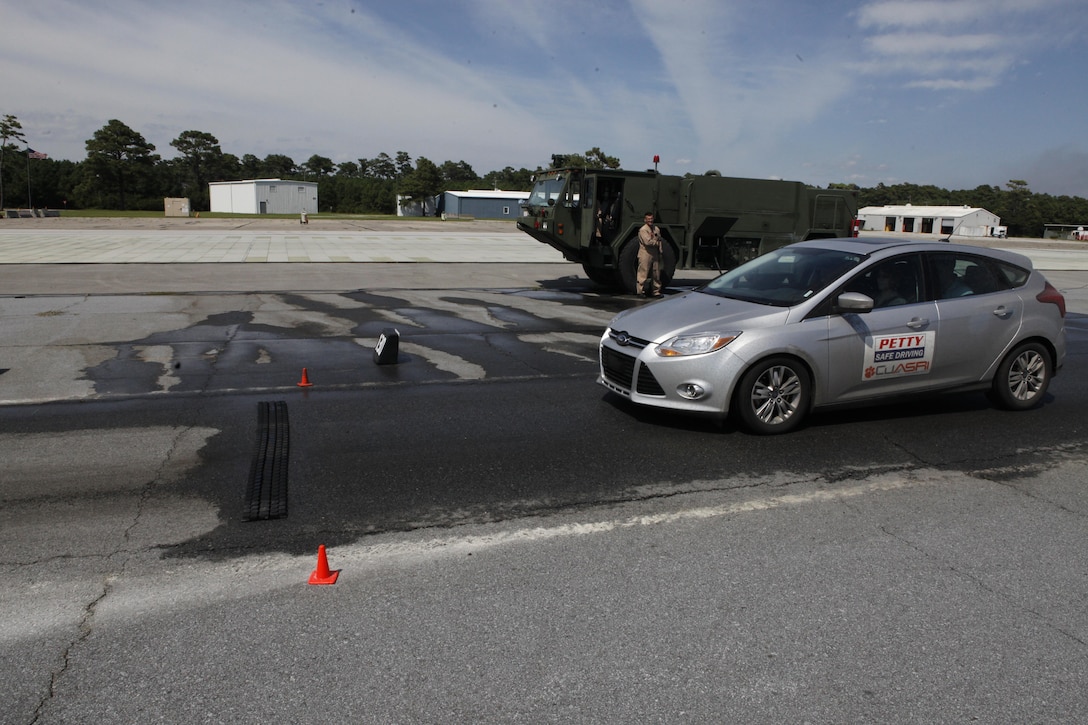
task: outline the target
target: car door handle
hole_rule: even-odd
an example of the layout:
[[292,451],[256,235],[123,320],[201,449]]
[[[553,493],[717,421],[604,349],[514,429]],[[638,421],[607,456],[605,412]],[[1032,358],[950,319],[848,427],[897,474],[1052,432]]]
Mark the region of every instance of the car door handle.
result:
[[1003,306],[1001,306],[993,310],[993,314],[997,317],[1001,319],[1007,319],[1013,314],[1012,310]]
[[915,317],[910,320],[907,324],[908,327],[916,330],[925,328],[929,326],[930,322],[928,318],[919,318]]

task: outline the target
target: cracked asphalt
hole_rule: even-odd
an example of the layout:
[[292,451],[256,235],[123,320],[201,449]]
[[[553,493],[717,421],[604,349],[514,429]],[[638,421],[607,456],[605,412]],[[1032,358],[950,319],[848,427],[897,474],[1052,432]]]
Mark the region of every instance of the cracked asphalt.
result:
[[[63,271],[73,292],[0,297],[0,394],[0,660],[1,723],[266,722],[1076,722],[1088,719],[1088,506],[1085,422],[1088,303],[1082,271],[1047,273],[1070,299],[1070,355],[1043,408],[1016,415],[995,410],[978,394],[821,414],[792,436],[764,440],[713,423],[631,410],[594,385],[594,337],[625,299],[598,296],[570,264],[493,266],[385,265],[301,271],[252,265],[172,270],[182,291],[161,293],[166,273],[140,265]],[[243,522],[243,492],[252,459],[257,402],[285,399],[290,415],[290,514],[276,521]],[[376,336],[391,325],[401,331],[401,362],[378,367],[370,357]],[[321,543],[341,576],[333,586],[307,585]],[[295,385],[305,365],[315,387]]]

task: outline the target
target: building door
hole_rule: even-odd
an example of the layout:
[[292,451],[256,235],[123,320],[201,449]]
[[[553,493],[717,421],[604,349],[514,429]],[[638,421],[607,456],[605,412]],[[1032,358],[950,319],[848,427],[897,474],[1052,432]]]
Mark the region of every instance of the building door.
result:
[[259,201],[259,213],[263,215],[267,213],[267,201]]

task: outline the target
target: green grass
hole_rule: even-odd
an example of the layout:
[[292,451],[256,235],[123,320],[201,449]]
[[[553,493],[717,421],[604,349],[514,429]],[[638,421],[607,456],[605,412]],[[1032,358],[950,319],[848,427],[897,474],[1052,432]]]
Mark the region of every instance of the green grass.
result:
[[122,211],[112,210],[83,209],[79,210],[61,210],[61,216],[77,218],[85,217],[102,218],[150,218],[163,216],[165,212],[145,211]]

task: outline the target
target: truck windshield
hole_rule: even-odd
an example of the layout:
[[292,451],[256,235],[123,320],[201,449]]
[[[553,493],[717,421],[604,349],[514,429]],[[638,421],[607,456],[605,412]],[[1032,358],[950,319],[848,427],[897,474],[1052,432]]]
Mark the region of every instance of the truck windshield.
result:
[[564,185],[566,180],[564,176],[541,178],[535,184],[526,203],[530,206],[544,206],[555,205],[559,200]]

